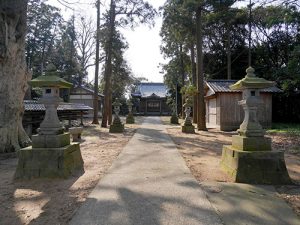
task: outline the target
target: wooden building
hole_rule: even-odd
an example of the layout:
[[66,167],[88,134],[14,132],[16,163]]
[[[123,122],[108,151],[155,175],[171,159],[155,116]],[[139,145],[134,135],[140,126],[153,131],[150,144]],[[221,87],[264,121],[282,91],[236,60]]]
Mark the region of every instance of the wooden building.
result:
[[[27,134],[31,137],[32,133],[36,133],[36,129],[41,125],[39,124],[43,121],[45,114],[45,105],[41,104],[34,100],[24,100],[24,110],[23,121],[22,121],[24,129],[25,129]],[[61,121],[65,120],[69,121],[69,126],[71,126],[71,120],[76,120],[80,119],[80,124],[83,124],[83,115],[86,115],[90,110],[91,112],[92,108],[83,104],[78,104],[61,102],[57,109],[57,113],[60,120]]]
[[[91,89],[83,86],[77,86],[73,88],[72,87],[70,94],[70,103],[74,103],[83,104],[92,108],[89,112],[88,115],[91,116],[93,115],[93,106],[94,90]],[[98,94],[98,108],[99,116],[101,116],[101,111],[102,109],[104,96],[100,94]]]
[[167,100],[168,89],[167,88],[163,83],[140,83],[140,84],[137,89],[136,92],[131,94],[133,98],[138,98],[139,100],[139,104],[134,106],[136,109],[136,113],[140,115],[169,115],[171,114],[171,110],[167,104],[166,102]]
[[[228,131],[237,130],[243,121],[244,117],[244,112],[242,108],[238,103],[238,101],[242,100],[242,92],[240,91],[230,89],[229,86],[235,83],[235,80],[210,80],[205,82],[205,90],[206,112],[206,121],[208,127],[213,127],[218,128],[223,131]],[[260,122],[264,128],[270,128],[272,124],[272,93],[278,92],[282,91],[275,87],[264,89],[261,92],[261,96],[263,100],[263,104],[258,110],[258,118]]]

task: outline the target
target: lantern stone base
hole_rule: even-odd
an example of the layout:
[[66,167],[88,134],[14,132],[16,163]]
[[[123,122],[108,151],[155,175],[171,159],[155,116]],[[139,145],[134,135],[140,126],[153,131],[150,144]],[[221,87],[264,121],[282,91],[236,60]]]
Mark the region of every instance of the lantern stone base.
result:
[[183,125],[182,128],[182,132],[185,133],[195,133],[195,127],[192,125]]
[[126,118],[126,123],[129,124],[134,124],[135,122],[134,118],[132,113],[128,114],[128,116]]
[[179,124],[178,117],[177,116],[173,114],[170,119],[170,123],[173,124]]
[[109,130],[110,133],[123,133],[124,129],[124,126],[121,121],[119,117],[115,117],[113,121],[113,124],[110,125]]
[[32,148],[58,148],[69,145],[70,143],[70,133],[62,133],[64,134],[54,135],[33,135],[32,138]]
[[232,146],[233,148],[238,149],[242,151],[271,151],[271,138],[263,137],[247,137],[238,135],[234,135],[233,137],[232,135]]
[[66,146],[58,148],[36,148],[30,147],[24,148],[18,151],[18,159],[19,157],[17,168],[15,174],[15,179],[47,178],[66,178],[76,172],[84,172],[83,164],[83,160],[81,155],[79,143],[72,143]]
[[276,151],[242,151],[237,149],[232,146],[223,146],[221,165],[222,170],[226,172],[231,178],[233,182],[256,184],[291,184],[292,182],[288,174],[284,158],[284,153]]

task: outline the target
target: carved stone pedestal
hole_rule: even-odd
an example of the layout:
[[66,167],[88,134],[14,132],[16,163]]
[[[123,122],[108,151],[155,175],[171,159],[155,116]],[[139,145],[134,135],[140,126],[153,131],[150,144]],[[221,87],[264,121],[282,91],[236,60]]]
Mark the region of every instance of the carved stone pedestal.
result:
[[284,153],[276,151],[242,151],[238,149],[233,148],[233,146],[223,146],[221,163],[221,167],[231,178],[233,182],[245,183],[256,184],[290,184],[292,183],[287,171],[284,159]]
[[80,150],[79,143],[70,143],[70,133],[65,133],[61,135],[37,135],[33,137],[33,146],[32,146],[19,150],[17,154],[19,159],[17,168],[15,174],[15,179],[47,178],[66,178],[71,175],[76,173],[81,173],[84,171],[83,166],[83,161]]

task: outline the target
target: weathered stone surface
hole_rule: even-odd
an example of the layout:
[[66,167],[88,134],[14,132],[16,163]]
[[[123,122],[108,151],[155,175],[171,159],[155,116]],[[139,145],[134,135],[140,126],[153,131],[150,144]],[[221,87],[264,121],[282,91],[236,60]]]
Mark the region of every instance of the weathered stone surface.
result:
[[170,123],[173,124],[179,124],[178,117],[174,114],[173,113],[170,119]]
[[271,138],[263,137],[248,137],[236,135],[232,136],[232,147],[239,150],[244,151],[271,151]]
[[131,114],[130,112],[126,118],[126,123],[129,124],[134,124],[135,122],[132,112]]
[[36,148],[28,147],[20,150],[18,153],[19,162],[15,174],[15,179],[20,179],[43,178],[66,178],[70,175],[76,172],[84,172],[83,164],[83,160],[81,155],[80,148],[78,143],[72,143],[72,144],[59,148]]
[[192,125],[183,125],[182,128],[182,132],[185,133],[195,133],[195,127]]
[[110,125],[109,132],[112,133],[122,133],[124,130],[124,126],[121,121],[118,115],[117,115],[114,117],[113,124]]
[[32,148],[58,148],[66,146],[70,144],[70,133],[63,133],[65,134],[53,135],[33,135],[32,138]]
[[73,142],[79,142],[81,138],[81,135],[83,131],[83,127],[73,127],[69,128],[69,131],[72,136]]
[[231,177],[234,182],[246,183],[255,184],[291,184],[292,182],[288,174],[285,163],[284,158],[284,153],[277,151],[241,151],[236,149],[231,146],[223,146],[221,165],[222,169]]

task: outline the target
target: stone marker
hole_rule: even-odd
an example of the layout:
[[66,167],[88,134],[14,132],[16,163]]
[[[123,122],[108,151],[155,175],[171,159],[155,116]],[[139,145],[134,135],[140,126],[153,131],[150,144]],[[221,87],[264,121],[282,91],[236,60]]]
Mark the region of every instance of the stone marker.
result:
[[186,98],[186,101],[184,105],[182,106],[185,107],[185,112],[186,116],[184,122],[184,124],[182,126],[182,132],[187,133],[195,133],[195,128],[192,123],[192,118],[190,117],[192,102],[189,98]]
[[39,102],[45,105],[46,110],[44,119],[38,130],[38,134],[32,136],[32,146],[19,150],[17,153],[19,159],[15,175],[15,179],[46,178],[54,178],[58,177],[65,178],[67,177],[77,170],[83,171],[83,163],[79,143],[70,143],[70,133],[65,133],[64,128],[57,115],[57,108],[61,100],[59,96],[59,88],[69,88],[73,85],[56,76],[56,69],[53,65],[49,65],[46,74],[30,81],[29,84],[34,87],[41,87],[43,91],[43,95]]
[[178,107],[174,104],[173,106],[172,113],[170,120],[170,123],[173,124],[179,124],[178,117],[176,111],[176,107]]
[[112,104],[114,108],[115,115],[113,121],[114,122],[110,125],[109,132],[112,133],[122,133],[124,130],[124,126],[121,121],[119,115],[121,103],[120,103],[118,98],[116,98],[115,102]]
[[70,127],[69,130],[69,132],[72,136],[73,142],[79,142],[81,139],[81,135],[83,131],[83,127]]
[[245,113],[244,120],[238,130],[238,135],[232,136],[232,146],[223,146],[221,165],[222,169],[232,178],[234,182],[261,184],[287,184],[291,183],[286,167],[284,159],[284,152],[272,151],[271,146],[271,139],[264,136],[265,132],[262,128],[258,121],[257,114],[257,109],[263,102],[260,96],[260,89],[274,86],[274,83],[255,76],[253,67],[249,67],[246,71],[247,72],[246,77],[236,83],[230,87],[233,90],[242,90],[243,94],[243,100],[239,101],[239,105],[243,107]]
[[135,122],[132,111],[133,102],[132,104],[131,100],[128,100],[127,104],[129,113],[128,114],[126,118],[126,123],[129,124],[134,124]]

